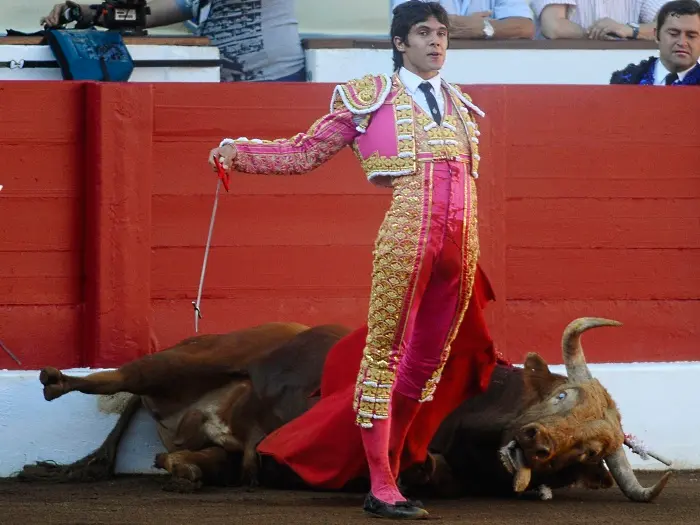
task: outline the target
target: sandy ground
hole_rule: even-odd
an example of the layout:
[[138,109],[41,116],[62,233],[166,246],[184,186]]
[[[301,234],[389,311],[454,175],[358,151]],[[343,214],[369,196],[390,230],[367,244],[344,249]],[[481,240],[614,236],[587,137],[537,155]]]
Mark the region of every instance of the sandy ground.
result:
[[[0,481],[0,524],[7,525],[49,524],[197,525],[222,524],[240,525],[325,524],[330,525],[378,521],[363,514],[361,509],[363,494],[341,494],[260,489],[252,492],[237,488],[205,488],[196,493],[182,494],[162,490],[165,478],[160,476],[128,476],[91,484],[62,484],[28,483],[6,480]],[[555,491],[553,501],[541,501],[530,498],[513,500],[475,499],[443,500],[423,500],[433,519],[446,524],[550,525],[601,524],[700,524],[700,472],[683,472],[675,475],[659,498],[651,504],[631,503],[615,488],[603,491],[591,491],[576,489]],[[642,483],[649,483],[659,475],[655,473],[639,473]]]

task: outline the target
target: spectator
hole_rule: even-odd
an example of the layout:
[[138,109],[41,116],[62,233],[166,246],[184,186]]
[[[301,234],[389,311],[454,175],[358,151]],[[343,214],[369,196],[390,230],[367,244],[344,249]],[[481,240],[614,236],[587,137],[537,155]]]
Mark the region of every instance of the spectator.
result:
[[[439,4],[449,13],[450,29],[450,38],[459,39],[534,39],[535,29],[533,13],[526,0],[439,0]],[[391,0],[391,10],[408,0]]]
[[[208,37],[214,46],[219,48],[222,61],[221,81],[306,81],[304,53],[300,40],[295,12],[295,2],[291,0],[152,0],[149,4],[151,12],[147,17],[147,27],[158,27],[191,20],[197,21],[196,35]],[[55,27],[59,25],[61,15],[68,7],[79,6],[83,23],[94,19],[95,11],[87,4],[78,4],[69,1],[55,5],[47,16],[41,19],[41,24]]]
[[654,40],[654,21],[657,13],[665,0],[533,0],[532,5],[539,22],[539,33],[544,37],[550,39],[587,39],[608,40],[631,39]]
[[656,30],[656,37],[659,48],[659,58],[652,57],[637,64],[631,64],[624,69],[613,73],[610,83],[615,84],[665,85],[700,85],[700,11],[700,4],[695,0],[674,0],[664,5],[659,12]]

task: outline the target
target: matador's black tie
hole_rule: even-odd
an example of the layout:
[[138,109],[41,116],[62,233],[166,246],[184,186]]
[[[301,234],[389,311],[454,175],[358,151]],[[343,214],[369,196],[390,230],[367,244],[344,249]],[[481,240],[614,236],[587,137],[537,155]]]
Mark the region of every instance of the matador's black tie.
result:
[[433,117],[437,124],[441,124],[441,116],[435,96],[433,94],[432,85],[428,82],[424,82],[419,85],[419,87],[424,93]]

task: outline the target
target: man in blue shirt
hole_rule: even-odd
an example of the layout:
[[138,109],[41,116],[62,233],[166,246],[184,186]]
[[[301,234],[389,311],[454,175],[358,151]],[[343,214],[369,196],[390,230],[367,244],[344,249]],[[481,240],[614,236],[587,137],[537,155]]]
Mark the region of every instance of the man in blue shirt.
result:
[[[533,39],[535,34],[534,16],[527,0],[439,0],[440,5],[445,8],[449,15],[450,23],[450,37],[456,39]],[[391,10],[408,0],[391,0]]]

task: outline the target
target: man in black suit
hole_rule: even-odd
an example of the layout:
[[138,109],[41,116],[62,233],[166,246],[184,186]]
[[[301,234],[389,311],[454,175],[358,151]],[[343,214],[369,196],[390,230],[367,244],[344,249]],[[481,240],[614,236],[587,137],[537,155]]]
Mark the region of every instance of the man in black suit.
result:
[[700,85],[700,65],[698,61],[700,54],[700,3],[695,0],[672,0],[664,5],[659,11],[657,19],[656,38],[659,48],[659,57],[652,57],[613,73],[609,84],[668,85]]

